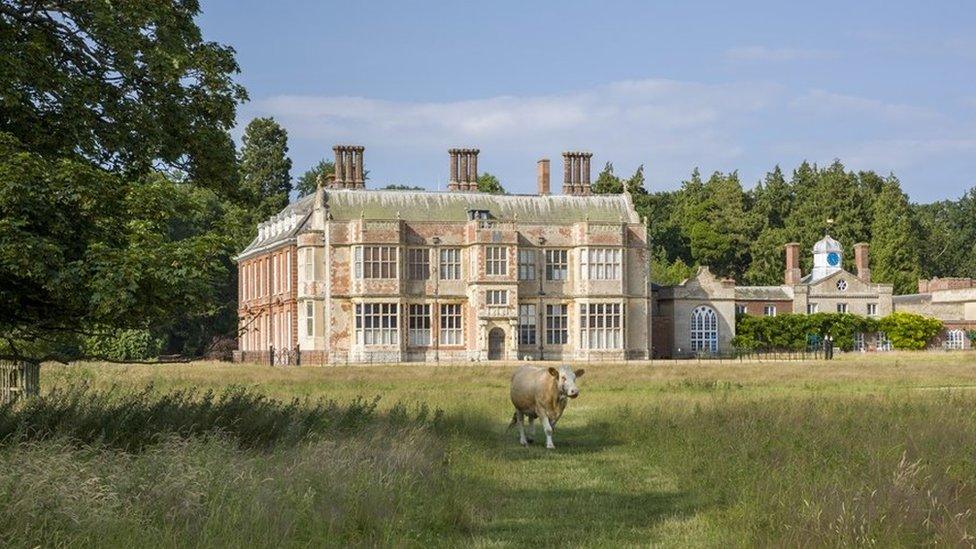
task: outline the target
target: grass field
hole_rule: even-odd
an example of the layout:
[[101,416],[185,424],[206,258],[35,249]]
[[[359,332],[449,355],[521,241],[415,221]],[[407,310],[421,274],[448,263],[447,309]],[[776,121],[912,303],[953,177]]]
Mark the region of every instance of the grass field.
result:
[[[41,389],[76,388],[0,414],[0,502],[0,545],[264,546],[273,545],[389,545],[560,546],[659,545],[672,546],[973,544],[976,523],[976,353],[901,354],[844,356],[834,362],[593,364],[579,381],[581,397],[571,402],[555,433],[556,450],[518,447],[515,432],[504,432],[512,411],[506,395],[512,366],[414,365],[272,369],[266,366],[205,363],[166,366],[83,364],[43,367]],[[208,388],[220,393],[233,385],[250,388],[199,404]],[[263,401],[256,393],[285,402]]]

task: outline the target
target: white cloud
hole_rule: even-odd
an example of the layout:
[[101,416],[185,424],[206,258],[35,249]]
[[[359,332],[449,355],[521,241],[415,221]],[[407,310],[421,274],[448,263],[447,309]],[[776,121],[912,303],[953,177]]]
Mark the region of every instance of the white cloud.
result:
[[827,115],[834,115],[848,117],[853,115],[869,117],[887,122],[902,123],[938,122],[944,118],[942,114],[927,108],[895,103],[891,103],[878,100],[829,92],[821,90],[813,90],[794,99],[790,105],[800,111],[820,116]]
[[827,50],[815,49],[781,48],[772,48],[761,46],[746,46],[728,49],[724,53],[725,60],[733,62],[781,62],[830,59],[838,57],[837,52]]
[[747,186],[778,162],[786,168],[804,159],[826,163],[837,157],[850,167],[911,176],[914,170],[926,174],[933,162],[966,162],[976,151],[972,128],[931,109],[817,90],[791,95],[780,85],[758,82],[710,84],[660,79],[620,81],[572,92],[544,95],[504,96],[452,101],[403,101],[341,96],[281,95],[257,100],[241,108],[242,123],[254,116],[274,116],[288,131],[296,175],[330,153],[333,144],[346,142],[366,145],[372,187],[395,183],[441,188],[446,184],[448,165],[446,149],[457,146],[481,148],[479,168],[497,175],[510,192],[531,192],[535,186],[535,161],[546,156],[554,162],[552,186],[559,188],[560,153],[569,149],[593,151],[593,177],[606,161],[613,161],[618,173],[627,175],[643,162],[651,189],[672,188],[698,166],[704,172],[738,170]]
[[[438,102],[391,101],[358,97],[283,95],[256,100],[242,108],[242,119],[258,116],[273,116],[285,126],[293,143],[300,139],[326,154],[336,142],[364,143],[375,159],[382,158],[384,166],[374,164],[372,172],[380,182],[411,180],[430,186],[430,181],[447,175],[446,149],[453,146],[476,146],[483,149],[481,167],[526,190],[532,187],[534,161],[542,156],[557,157],[561,151],[570,149],[593,150],[595,166],[611,158],[622,172],[644,162],[654,162],[658,174],[673,178],[688,174],[694,165],[730,165],[743,151],[736,129],[748,124],[753,115],[782,100],[782,88],[766,83],[705,84],[655,79],[622,81],[570,93],[532,96],[502,96],[480,99]],[[304,159],[298,158],[295,167],[304,167]],[[681,172],[669,173],[669,164]],[[408,173],[394,173],[393,166]],[[422,177],[415,171],[426,170]]]

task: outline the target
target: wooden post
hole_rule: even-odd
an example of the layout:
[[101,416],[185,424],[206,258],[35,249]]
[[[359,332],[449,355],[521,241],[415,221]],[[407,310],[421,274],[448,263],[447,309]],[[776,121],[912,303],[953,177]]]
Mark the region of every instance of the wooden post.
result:
[[22,397],[37,396],[39,392],[39,363],[20,361],[16,362],[0,361],[0,403],[11,403]]

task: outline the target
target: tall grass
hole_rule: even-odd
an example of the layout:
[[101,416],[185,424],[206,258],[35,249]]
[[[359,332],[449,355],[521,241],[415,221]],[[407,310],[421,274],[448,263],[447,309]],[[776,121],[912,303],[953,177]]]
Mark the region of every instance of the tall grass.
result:
[[674,472],[677,484],[697,497],[702,508],[718,509],[714,516],[723,529],[758,545],[863,545],[896,546],[931,544],[958,546],[974,544],[976,529],[976,415],[976,398],[969,395],[945,393],[935,396],[888,395],[844,398],[819,396],[797,399],[739,399],[725,392],[716,394],[712,401],[691,406],[672,403],[639,410],[620,408],[613,412],[615,436],[637,442]]
[[[139,451],[172,435],[184,437],[219,435],[233,439],[243,447],[269,448],[279,444],[292,444],[324,431],[348,431],[368,425],[375,420],[377,400],[368,401],[360,397],[342,405],[334,400],[293,399],[288,402],[279,401],[243,387],[229,387],[220,392],[185,389],[159,393],[151,385],[140,391],[131,392],[115,387],[104,391],[91,389],[86,385],[73,385],[53,390],[41,397],[14,404],[0,406],[0,442],[31,441],[62,437],[82,444],[97,443],[127,451]],[[419,406],[413,418],[401,403],[388,413],[398,423],[435,420],[425,405]]]
[[427,543],[446,530],[462,532],[470,521],[470,505],[455,495],[446,466],[444,440],[437,434],[439,415],[422,406],[396,405],[384,413],[376,412],[376,402],[357,399],[342,405],[332,401],[277,401],[238,387],[220,393],[183,391],[158,393],[150,388],[136,393],[67,388],[0,411],[0,546],[245,546],[385,544],[409,541]]

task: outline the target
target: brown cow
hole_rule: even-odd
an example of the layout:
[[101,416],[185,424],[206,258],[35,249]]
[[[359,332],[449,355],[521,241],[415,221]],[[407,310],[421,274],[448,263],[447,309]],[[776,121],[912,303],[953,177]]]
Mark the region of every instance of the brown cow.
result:
[[523,365],[516,369],[511,380],[510,396],[515,409],[509,428],[518,424],[520,445],[527,446],[533,439],[527,439],[525,433],[524,418],[528,416],[533,437],[536,430],[534,420],[538,418],[543,425],[546,437],[546,448],[554,448],[552,433],[554,426],[561,416],[567,404],[569,398],[575,398],[580,394],[575,379],[584,375],[584,370],[573,371],[568,365],[561,365],[558,369],[553,367],[545,368]]

